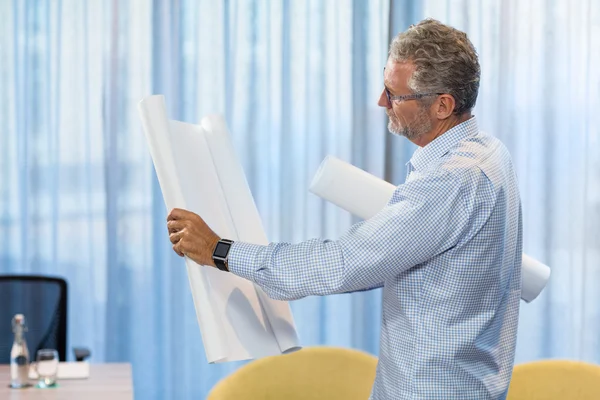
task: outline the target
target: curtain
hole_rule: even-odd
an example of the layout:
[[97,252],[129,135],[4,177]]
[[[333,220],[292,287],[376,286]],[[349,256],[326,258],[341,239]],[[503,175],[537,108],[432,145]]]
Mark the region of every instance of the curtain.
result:
[[[600,106],[600,4],[592,0],[517,1],[311,0],[142,0],[84,1],[0,0],[0,144],[0,273],[38,273],[64,276],[69,282],[69,345],[91,347],[94,362],[132,362],[137,399],[204,398],[213,385],[244,363],[207,365],[183,263],[171,250],[165,226],[166,211],[137,115],[137,101],[149,94],[165,94],[172,118],[195,123],[208,113],[224,113],[270,240],[295,242],[315,237],[336,238],[356,220],[306,191],[321,160],[331,153],[395,184],[402,183],[413,145],[386,132],[385,112],[377,106],[390,37],[425,17],[433,17],[468,32],[480,55],[482,83],[475,113],[483,129],[499,137],[509,148],[519,175],[524,211],[525,252],[553,266],[551,284],[535,302],[522,306],[516,362],[547,357],[564,357],[600,362],[598,337],[600,242],[600,117],[596,111]],[[302,344],[353,347],[377,354],[381,305],[380,290],[366,293],[308,298],[291,303]]]
[[[91,348],[94,362],[132,362],[136,397],[141,399],[204,398],[213,384],[243,363],[207,365],[183,261],[171,251],[166,228],[166,211],[137,114],[137,101],[149,94],[165,94],[172,118],[194,123],[210,113],[222,113],[226,118],[270,240],[295,242],[314,237],[337,237],[354,223],[352,217],[307,192],[312,177],[325,155],[333,154],[384,177],[385,115],[376,105],[387,52],[388,32],[387,1],[211,1],[182,0],[178,1],[36,1],[22,1],[0,1],[0,13],[7,22],[0,25],[0,177],[0,273],[38,273],[64,276],[69,281],[69,346],[82,345]],[[291,304],[303,345],[335,345],[377,352],[381,291],[369,293],[305,299]]]

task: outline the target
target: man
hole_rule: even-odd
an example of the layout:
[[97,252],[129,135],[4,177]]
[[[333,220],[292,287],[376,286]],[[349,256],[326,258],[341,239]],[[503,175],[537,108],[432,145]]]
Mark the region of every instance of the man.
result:
[[313,295],[327,295],[383,286],[383,308],[379,362],[371,399],[505,399],[511,375],[514,357],[520,294],[520,270],[522,247],[522,228],[520,198],[510,157],[505,147],[496,139],[480,132],[472,113],[479,89],[480,69],[476,51],[464,33],[433,20],[425,20],[393,39],[384,73],[384,86],[378,104],[386,109],[391,132],[405,137],[419,146],[409,163],[407,181],[398,187],[388,205],[373,218],[355,225],[338,240],[310,240],[299,244],[273,243],[267,246],[224,242],[195,214],[175,208],[168,217],[168,227],[174,250],[202,264],[213,265],[213,252],[219,243],[219,251],[228,249],[227,266],[229,271],[254,282],[274,299],[291,300]]

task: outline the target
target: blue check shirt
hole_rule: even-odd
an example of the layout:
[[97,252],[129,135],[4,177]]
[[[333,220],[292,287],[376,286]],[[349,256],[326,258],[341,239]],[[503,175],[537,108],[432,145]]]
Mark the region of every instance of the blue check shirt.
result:
[[371,398],[376,400],[425,399],[505,399],[513,366],[519,309],[522,230],[520,197],[509,151],[495,138],[480,132],[474,117],[441,135],[426,146],[417,150],[409,162],[406,182],[398,187],[387,206],[372,218],[354,225],[338,240],[313,239],[297,244],[275,243],[265,246],[236,242],[229,252],[229,271],[257,283],[272,299],[291,300],[313,295],[327,295],[384,286],[379,361]]

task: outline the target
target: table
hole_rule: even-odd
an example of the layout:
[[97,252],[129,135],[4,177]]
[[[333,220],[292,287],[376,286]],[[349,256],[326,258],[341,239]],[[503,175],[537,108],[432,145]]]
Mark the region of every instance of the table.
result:
[[130,364],[90,364],[90,375],[88,379],[70,380],[58,380],[58,387],[49,389],[38,389],[34,387],[25,389],[12,389],[8,387],[10,380],[10,372],[9,365],[0,365],[0,399],[5,400],[73,400],[77,399],[90,400],[133,400],[132,372]]

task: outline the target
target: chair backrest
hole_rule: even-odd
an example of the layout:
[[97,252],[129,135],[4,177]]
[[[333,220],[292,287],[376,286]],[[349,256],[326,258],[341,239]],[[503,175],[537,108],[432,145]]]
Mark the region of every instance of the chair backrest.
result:
[[206,400],[284,399],[289,400],[321,399],[334,400],[363,400],[368,398],[375,378],[377,358],[371,355],[356,350],[322,347],[303,348],[295,353],[260,359],[249,363],[221,381],[213,389]]
[[57,349],[61,361],[66,361],[67,321],[67,283],[63,278],[32,275],[0,275],[0,364],[8,364],[10,360],[10,353],[13,342],[12,319],[14,315],[20,313],[24,315],[27,328],[25,335],[31,359],[35,359],[37,350],[44,348]]
[[555,360],[546,360],[516,365],[514,368],[511,382],[508,393],[507,400],[592,400],[600,399],[600,366],[577,361]]

